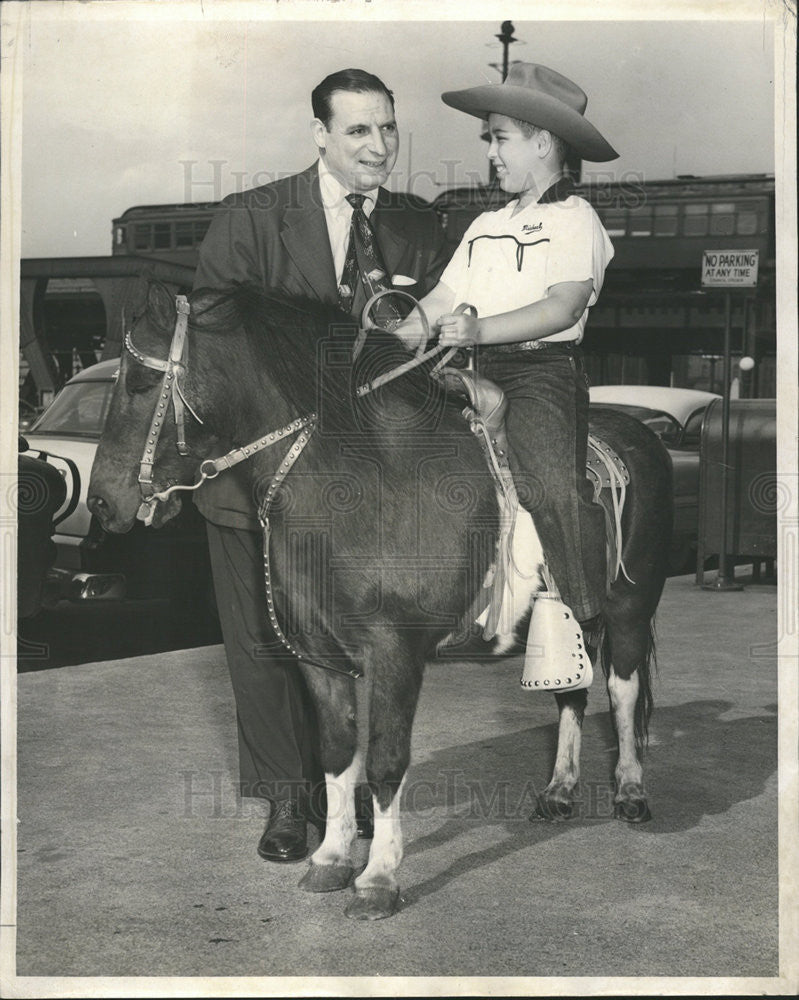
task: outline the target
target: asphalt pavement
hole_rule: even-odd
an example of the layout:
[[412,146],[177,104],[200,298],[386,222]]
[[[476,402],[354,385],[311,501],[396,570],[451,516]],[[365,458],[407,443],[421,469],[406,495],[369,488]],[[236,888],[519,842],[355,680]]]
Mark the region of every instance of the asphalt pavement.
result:
[[[578,817],[567,823],[530,822],[535,793],[548,781],[556,735],[555,700],[520,688],[521,658],[429,664],[414,732],[413,761],[404,793],[402,903],[392,919],[360,924],[342,916],[347,892],[313,896],[296,889],[306,864],[270,866],[255,853],[265,810],[238,798],[234,708],[221,645],[214,645],[23,673],[18,678],[18,892],[16,957],[18,977],[71,977],[66,980],[16,979],[17,995],[86,995],[82,977],[113,977],[102,985],[123,995],[511,995],[695,991],[684,977],[702,977],[704,992],[791,994],[779,977],[777,702],[777,587],[745,578],[743,592],[713,592],[697,587],[690,576],[669,579],[657,620],[659,666],[645,777],[654,819],[636,828],[611,818],[615,744],[602,677],[595,679],[584,729],[582,798]],[[185,984],[168,984],[137,977],[181,977]],[[366,842],[357,842],[355,859],[365,861]],[[654,987],[630,977],[658,977]],[[230,986],[227,977],[252,977]]]

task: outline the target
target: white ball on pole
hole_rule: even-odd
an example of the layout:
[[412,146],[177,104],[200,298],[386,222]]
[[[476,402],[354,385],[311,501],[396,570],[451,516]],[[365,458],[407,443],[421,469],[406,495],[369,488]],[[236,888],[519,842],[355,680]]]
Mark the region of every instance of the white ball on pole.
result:
[[752,370],[755,366],[755,362],[753,358],[749,356],[742,356],[738,363],[739,368],[743,371],[747,372]]

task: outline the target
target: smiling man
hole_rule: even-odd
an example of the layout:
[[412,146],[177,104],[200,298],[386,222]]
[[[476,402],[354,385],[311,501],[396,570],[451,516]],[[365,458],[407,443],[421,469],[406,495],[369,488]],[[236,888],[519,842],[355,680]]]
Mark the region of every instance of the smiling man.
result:
[[[223,288],[246,281],[287,294],[337,304],[357,318],[372,292],[396,285],[420,299],[435,285],[448,257],[444,235],[430,206],[408,195],[390,193],[382,187],[395,164],[399,145],[393,95],[379,78],[360,69],[347,69],[328,76],[313,90],[311,132],[320,157],[306,171],[224,198],[201,247],[194,288]],[[315,754],[316,737],[296,659],[282,648],[267,619],[261,533],[252,496],[234,468],[206,484],[196,495],[196,505],[205,517],[218,607],[237,710],[241,794],[271,801],[270,818],[257,847],[261,858],[276,862],[299,861],[307,855],[308,788],[324,781]],[[369,835],[368,819],[359,814],[359,835]]]
[[434,286],[448,258],[444,236],[434,213],[426,203],[410,195],[391,193],[382,187],[395,165],[399,144],[392,93],[379,78],[360,69],[347,69],[328,76],[313,90],[311,132],[319,154],[317,162],[303,172],[224,198],[201,248],[194,287],[224,287],[238,281],[250,281],[282,292],[342,304],[357,317],[370,289],[362,280],[354,284],[350,303],[342,289],[353,211],[348,195],[363,196],[362,211],[366,215],[388,273],[387,284],[394,283],[419,298]]
[[323,84],[311,95],[316,116],[312,123],[312,130],[323,164],[350,193],[374,193],[379,185],[385,182],[395,163],[398,149],[398,135],[391,93],[337,91],[330,94]]

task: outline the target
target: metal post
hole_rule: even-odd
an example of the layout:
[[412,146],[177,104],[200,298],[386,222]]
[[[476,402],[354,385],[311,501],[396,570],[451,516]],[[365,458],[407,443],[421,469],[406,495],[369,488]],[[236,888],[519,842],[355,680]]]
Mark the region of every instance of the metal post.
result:
[[719,591],[740,591],[744,588],[734,580],[734,565],[728,569],[727,551],[728,503],[729,453],[729,430],[731,375],[731,293],[728,289],[725,294],[725,320],[723,374],[722,423],[721,490],[721,510],[720,529],[721,539],[719,547],[719,567],[716,580],[708,584],[703,584],[703,589]]
[[[500,33],[494,36],[502,43],[503,49],[503,55],[501,75],[503,84],[507,77],[509,66],[509,45],[519,40],[513,37],[514,27],[511,21],[506,21],[501,24]],[[496,180],[496,171],[493,163],[489,161],[489,185]],[[490,64],[497,68],[496,64]]]
[[513,37],[514,27],[511,21],[502,22],[500,34],[495,36],[500,40],[503,46],[503,57],[502,82],[506,81],[509,65],[509,45],[518,40]]

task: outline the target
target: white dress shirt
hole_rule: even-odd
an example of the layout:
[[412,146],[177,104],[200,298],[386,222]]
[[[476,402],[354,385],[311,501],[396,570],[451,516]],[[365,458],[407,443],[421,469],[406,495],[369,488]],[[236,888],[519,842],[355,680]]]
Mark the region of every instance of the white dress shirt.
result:
[[[350,193],[327,168],[323,158],[319,157],[319,172],[321,196],[326,218],[329,239],[335,267],[336,281],[340,283],[348,249],[350,227],[353,209],[345,197]],[[364,194],[363,211],[368,218],[375,207],[378,189],[376,188]]]

